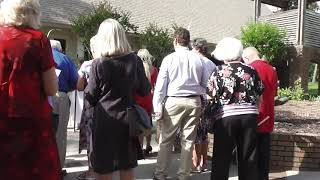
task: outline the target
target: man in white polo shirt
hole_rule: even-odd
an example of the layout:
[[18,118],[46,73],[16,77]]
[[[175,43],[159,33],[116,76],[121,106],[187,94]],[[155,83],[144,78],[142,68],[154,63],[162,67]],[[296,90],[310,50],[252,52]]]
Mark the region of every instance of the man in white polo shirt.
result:
[[190,36],[189,31],[183,28],[178,28],[173,34],[175,51],[164,58],[160,68],[154,92],[153,103],[155,115],[156,118],[162,120],[162,129],[156,169],[154,175],[154,179],[163,180],[167,177],[169,162],[169,158],[177,131],[181,127],[181,152],[180,167],[177,173],[179,180],[183,180],[187,179],[190,173],[192,154],[192,147],[196,136],[196,132],[201,112],[201,104],[200,95],[204,93],[208,78],[210,75],[207,71],[199,55],[189,50],[188,46],[190,41]]

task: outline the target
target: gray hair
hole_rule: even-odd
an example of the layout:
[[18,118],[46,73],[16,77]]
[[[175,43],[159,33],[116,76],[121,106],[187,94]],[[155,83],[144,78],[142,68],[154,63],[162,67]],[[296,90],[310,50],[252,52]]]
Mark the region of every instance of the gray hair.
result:
[[230,62],[239,60],[241,58],[243,50],[243,46],[240,40],[237,39],[232,37],[228,37],[223,39],[217,44],[217,45],[215,49],[212,53],[211,55],[212,55],[217,59],[221,61]]
[[151,77],[152,69],[153,69],[152,62],[154,61],[154,57],[151,55],[147,49],[140,49],[137,54],[141,59],[143,62],[144,67],[146,75],[149,80],[150,81],[151,81]]
[[51,47],[52,49],[56,49],[61,52],[62,52],[62,47],[60,41],[54,40],[50,40]]
[[36,29],[40,27],[40,5],[39,0],[4,0],[1,2],[0,13],[0,22],[1,24],[18,26],[26,26],[31,27]]
[[110,18],[105,20],[100,24],[98,31],[95,38],[96,45],[94,46],[95,52],[99,56],[104,56],[102,57],[111,56],[118,56],[130,53],[131,51],[131,47],[127,39],[125,31],[122,25],[116,20]]
[[192,47],[193,48],[197,50],[202,54],[204,55],[208,53],[208,45],[207,41],[203,38],[197,38],[193,39],[191,43]]

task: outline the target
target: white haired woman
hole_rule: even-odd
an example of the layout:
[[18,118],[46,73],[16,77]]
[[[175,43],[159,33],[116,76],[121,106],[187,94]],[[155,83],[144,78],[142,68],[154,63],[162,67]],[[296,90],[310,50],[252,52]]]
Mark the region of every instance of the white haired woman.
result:
[[0,156],[0,169],[1,179],[8,179],[21,180],[28,179],[51,180],[61,180],[61,170],[58,153],[51,122],[51,109],[47,97],[55,94],[58,88],[57,79],[55,72],[55,66],[49,41],[41,31],[35,29],[40,26],[40,5],[38,0],[2,0],[0,10],[0,103],[0,147],[1,151]]
[[[92,132],[91,128],[92,124],[93,112],[93,108],[85,98],[83,101],[83,106],[81,114],[81,118],[79,127],[80,131],[79,134],[79,152],[80,154],[82,150],[87,150],[88,164],[88,171],[82,173],[78,175],[78,179],[92,179],[94,176],[94,172],[91,165],[90,160],[90,154],[92,150],[92,135],[91,137]],[[95,52],[94,48],[96,36],[93,36],[90,40],[90,48],[93,59],[88,61],[84,61],[81,66],[78,72],[79,76],[77,85],[77,89],[78,91],[86,93],[86,88],[89,81],[89,77],[93,61],[99,57]]]
[[[151,64],[154,62],[154,57],[151,55],[147,49],[140,49],[137,54],[141,59],[143,63],[145,72],[148,79],[151,84],[152,90],[155,85],[158,73],[157,69]],[[151,124],[152,124],[151,114],[153,113],[152,100],[153,94],[151,89],[151,91],[147,96],[143,97],[136,95],[135,98],[136,102],[143,108],[145,109],[148,114],[150,118]],[[152,151],[151,140],[152,136],[151,131],[146,134],[147,135],[143,135],[140,137],[140,141],[142,148],[143,146],[143,140],[145,136],[146,138],[146,147],[144,151],[144,156],[149,156],[150,152]]]
[[149,94],[151,89],[150,84],[146,76],[142,62],[135,53],[132,52],[125,33],[124,29],[119,22],[113,19],[107,19],[102,22],[96,35],[95,51],[101,57],[94,60],[89,78],[88,87],[85,97],[94,108],[92,128],[92,143],[93,147],[90,158],[91,164],[96,174],[97,180],[108,180],[112,179],[112,173],[119,170],[121,180],[129,180],[134,179],[133,168],[137,166],[138,152],[142,152],[139,142],[138,137],[131,137],[129,134],[129,127],[127,119],[127,109],[135,104],[134,93],[144,97]]
[[216,59],[224,61],[225,65],[218,66],[211,76],[208,83],[208,87],[211,93],[217,100],[218,105],[217,110],[214,114],[216,120],[215,125],[214,150],[213,155],[212,171],[211,179],[217,180],[228,180],[229,167],[232,157],[232,152],[235,144],[237,146],[238,160],[238,169],[239,179],[252,180],[258,180],[257,159],[257,145],[256,143],[257,135],[256,131],[257,127],[257,119],[259,102],[259,98],[263,91],[263,86],[255,70],[250,66],[246,65],[241,62],[241,58],[243,47],[240,41],[234,38],[223,38],[217,45],[213,53]]

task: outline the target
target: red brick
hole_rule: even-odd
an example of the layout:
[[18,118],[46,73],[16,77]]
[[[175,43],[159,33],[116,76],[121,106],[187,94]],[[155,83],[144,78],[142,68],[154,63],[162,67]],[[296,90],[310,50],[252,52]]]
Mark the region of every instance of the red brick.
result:
[[304,158],[306,155],[306,153],[304,152],[294,152],[294,156],[296,157],[300,157]]
[[282,135],[284,134],[278,136],[278,140],[286,141],[290,140],[289,139],[288,135]]
[[311,158],[300,158],[301,162],[306,163],[313,163],[313,159]]
[[292,142],[284,141],[280,141],[279,140],[278,145],[283,146],[294,146],[294,143]]
[[278,152],[279,156],[292,157],[294,156],[294,152],[278,151],[280,152]]
[[296,157],[284,157],[284,161],[289,162],[300,162],[301,161],[300,158]]
[[278,151],[272,151],[271,149],[271,156],[275,156],[278,155]]
[[285,151],[294,152],[295,148],[296,147],[285,147]]
[[305,142],[296,142],[295,144],[296,146],[301,148],[308,147],[309,147],[309,143]]
[[271,146],[279,144],[278,143],[278,141],[274,140],[271,141]]
[[285,147],[283,146],[271,146],[271,150],[279,151],[279,150],[283,151],[281,150],[285,150]]
[[274,161],[280,161],[284,159],[284,157],[280,156],[271,156],[271,160]]

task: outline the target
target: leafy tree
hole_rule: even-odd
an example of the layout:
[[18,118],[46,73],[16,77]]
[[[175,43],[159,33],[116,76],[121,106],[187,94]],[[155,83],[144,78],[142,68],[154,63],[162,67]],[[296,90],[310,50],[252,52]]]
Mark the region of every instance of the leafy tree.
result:
[[130,20],[130,13],[125,11],[114,8],[106,1],[103,2],[101,2],[97,5],[93,6],[93,8],[89,11],[76,17],[72,17],[71,19],[72,25],[72,31],[76,33],[80,38],[81,43],[84,47],[85,55],[86,53],[89,57],[86,58],[91,58],[92,56],[90,50],[90,39],[96,34],[100,24],[106,19],[111,18],[118,20],[120,24],[122,24],[126,31],[129,32],[136,32],[138,27],[131,23]]
[[173,52],[174,48],[173,50],[172,38],[171,38],[169,29],[160,27],[156,24],[150,23],[148,27],[141,33],[140,38],[140,43],[144,48],[148,49],[151,54],[155,57],[155,65],[159,67],[164,57],[170,53]]
[[276,65],[276,60],[279,60],[284,57],[286,50],[286,46],[285,42],[286,36],[286,32],[282,30],[280,30],[277,26],[267,23],[257,22],[259,23],[251,23],[241,29],[241,40],[244,46],[247,47],[252,46],[256,48],[260,53],[260,55],[267,59],[272,65]]

